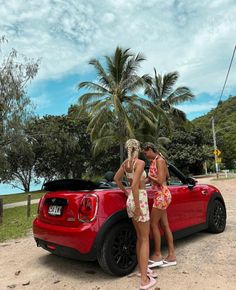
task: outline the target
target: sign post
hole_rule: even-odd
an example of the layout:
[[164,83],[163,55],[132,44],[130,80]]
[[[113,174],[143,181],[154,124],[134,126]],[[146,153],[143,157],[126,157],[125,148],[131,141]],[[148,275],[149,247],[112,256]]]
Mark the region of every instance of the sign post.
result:
[[216,176],[218,180],[219,174],[218,176],[219,167],[218,165],[219,163],[217,159],[217,158],[221,153],[221,152],[218,148],[217,150],[216,139],[216,135],[215,128],[214,117],[212,117],[212,132],[213,136],[214,150],[213,152],[215,157],[215,164]]

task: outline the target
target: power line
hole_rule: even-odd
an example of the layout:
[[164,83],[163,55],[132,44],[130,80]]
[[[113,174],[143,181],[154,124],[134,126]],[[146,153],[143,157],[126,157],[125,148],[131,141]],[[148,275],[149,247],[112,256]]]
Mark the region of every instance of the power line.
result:
[[222,91],[220,97],[219,101],[221,101],[221,98],[223,94],[224,90],[228,77],[230,71],[234,56],[236,49],[236,45],[235,45],[232,57],[230,63],[228,71],[226,77]]

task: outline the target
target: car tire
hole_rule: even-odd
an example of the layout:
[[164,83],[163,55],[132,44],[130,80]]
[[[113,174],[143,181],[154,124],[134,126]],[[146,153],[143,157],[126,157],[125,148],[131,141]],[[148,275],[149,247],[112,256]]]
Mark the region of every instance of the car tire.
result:
[[106,233],[106,237],[100,250],[98,254],[98,261],[101,267],[105,272],[118,276],[123,276],[127,275],[133,271],[137,264],[136,251],[136,234],[133,226],[129,221],[125,222],[119,223],[114,226]]
[[209,217],[208,224],[208,231],[214,233],[220,233],[224,231],[226,224],[226,210],[224,204],[220,201],[215,199],[210,207]]

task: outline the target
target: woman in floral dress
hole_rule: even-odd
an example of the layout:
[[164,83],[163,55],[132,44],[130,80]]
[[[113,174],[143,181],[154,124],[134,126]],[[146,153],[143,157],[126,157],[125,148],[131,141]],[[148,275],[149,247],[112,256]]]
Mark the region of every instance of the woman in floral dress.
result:
[[[162,155],[156,149],[153,143],[148,142],[144,144],[143,153],[151,162],[149,170],[148,179],[152,184],[152,187],[155,191],[155,195],[153,201],[153,207],[151,213],[151,227],[153,235],[155,246],[155,250],[149,261],[150,263],[149,268],[153,268],[157,266],[162,267],[173,266],[177,264],[176,259],[174,248],[173,240],[173,236],[169,226],[167,214],[167,209],[171,202],[171,194],[167,185],[167,181],[169,177],[169,173],[166,161]],[[165,237],[167,242],[168,252],[167,257],[163,259],[161,252],[161,236],[159,226],[160,225],[164,232]]]

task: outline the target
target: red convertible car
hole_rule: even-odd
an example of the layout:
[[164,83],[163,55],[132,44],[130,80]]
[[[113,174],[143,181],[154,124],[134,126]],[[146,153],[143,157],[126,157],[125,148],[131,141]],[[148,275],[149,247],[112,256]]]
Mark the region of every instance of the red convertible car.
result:
[[[121,276],[126,275],[133,271],[137,263],[135,251],[136,238],[134,229],[126,211],[126,195],[111,182],[103,182],[96,184],[90,181],[74,180],[64,180],[52,181],[44,185],[47,192],[40,200],[38,208],[38,214],[33,223],[33,233],[37,245],[54,254],[85,261],[98,261],[103,270],[111,274]],[[168,165],[171,175],[169,188],[172,194],[172,202],[168,209],[169,223],[175,239],[183,237],[198,231],[207,230],[213,233],[220,233],[224,231],[226,223],[226,207],[222,196],[219,190],[211,185],[198,184],[193,178],[187,177],[172,165]],[[147,187],[150,209],[153,201],[154,191]]]

